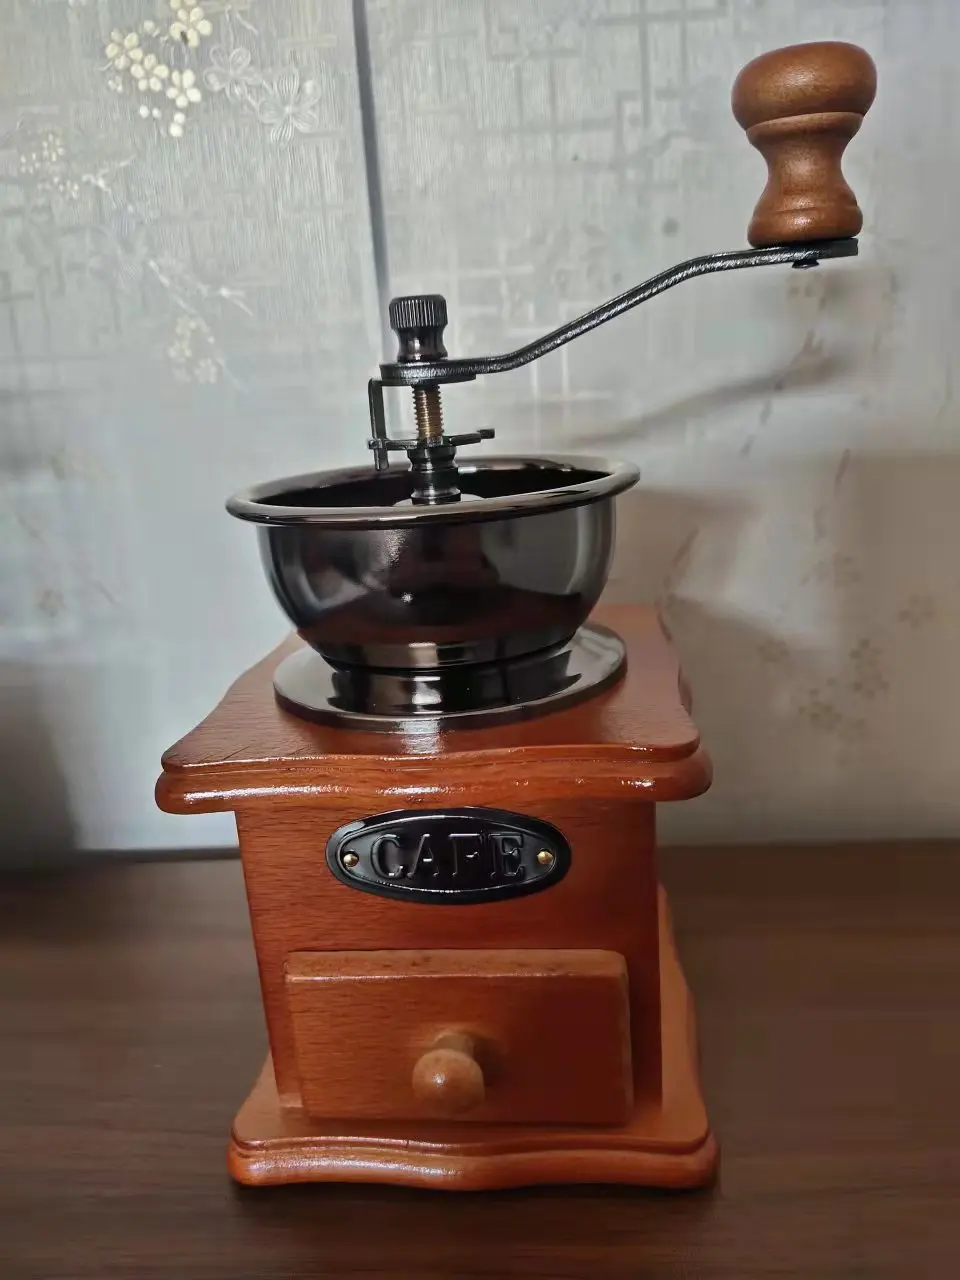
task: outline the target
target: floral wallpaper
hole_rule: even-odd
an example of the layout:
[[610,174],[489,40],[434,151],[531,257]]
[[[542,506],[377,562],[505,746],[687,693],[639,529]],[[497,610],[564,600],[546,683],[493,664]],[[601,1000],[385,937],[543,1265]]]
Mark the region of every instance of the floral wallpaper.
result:
[[67,817],[46,836],[31,792],[3,796],[11,829],[34,833],[23,843],[99,847],[231,842],[230,822],[175,825],[156,813],[150,797],[160,751],[204,711],[235,674],[284,634],[284,622],[265,593],[253,541],[222,512],[228,492],[261,477],[347,463],[365,438],[363,387],[380,338],[351,0],[170,4],[165,0],[6,0],[7,39],[0,50],[0,520],[0,717],[7,740],[48,761],[36,784]]
[[583,451],[630,457],[643,467],[643,484],[623,501],[610,598],[657,601],[681,650],[717,778],[708,796],[663,815],[669,839],[800,839],[953,834],[960,814],[954,797],[952,731],[960,710],[953,673],[960,641],[958,420],[951,367],[960,332],[960,283],[947,252],[956,200],[953,63],[960,16],[950,0],[696,0],[268,0],[1,0],[8,32],[0,58],[0,722],[38,767],[3,800],[32,846],[155,847],[232,841],[229,821],[168,819],[150,801],[158,754],[285,630],[263,582],[252,538],[222,514],[222,499],[242,483],[362,459],[367,371],[382,349],[380,300],[403,290],[439,289],[450,301],[449,350],[463,354],[515,345],[685,256],[740,245],[764,175],[726,105],[735,71],[763,48],[827,36],[865,44],[880,66],[880,94],[846,166],[867,217],[860,259],[805,274],[751,271],[691,283],[527,369],[450,391],[445,408],[453,427],[497,426],[496,449]]
[[[246,114],[278,153],[280,170],[291,173],[285,149],[313,138],[326,140],[343,126],[344,94],[352,107],[353,70],[333,32],[318,43],[329,51],[308,59],[291,56],[290,32],[257,28],[256,5],[181,5],[97,6],[78,0],[67,7],[37,0],[24,16],[37,23],[66,22],[88,58],[74,70],[91,100],[80,107],[40,105],[20,111],[6,139],[15,148],[25,216],[17,245],[28,265],[39,271],[63,271],[79,267],[129,293],[146,283],[169,302],[169,372],[180,381],[214,382],[231,375],[218,333],[222,311],[235,308],[256,320],[247,291],[237,282],[218,278],[195,254],[153,253],[156,231],[175,211],[163,209],[164,188],[176,186],[176,171],[187,163],[182,150],[192,131],[206,130],[208,147],[224,130],[224,111]],[[327,6],[349,37],[349,5]],[[97,20],[110,12],[120,24],[103,31]],[[273,25],[278,6],[265,5],[264,20]],[[255,168],[257,156],[251,153],[238,162]],[[362,204],[365,198],[361,183],[355,197]],[[101,99],[114,95],[113,111]]]
[[[202,6],[182,7],[177,0],[171,0],[168,22],[146,17],[135,30],[112,29],[104,53],[108,88],[121,95],[134,89],[144,95],[137,108],[140,118],[154,122],[174,139],[183,138],[188,119],[203,102],[203,84],[210,93],[223,93],[230,103],[250,110],[264,126],[269,127],[271,142],[287,146],[297,133],[316,133],[319,129],[320,86],[312,79],[304,79],[295,65],[278,71],[255,66],[251,50],[240,43],[212,43],[215,27]],[[229,5],[224,15],[251,38],[258,37],[257,27]],[[200,74],[194,64],[201,64],[206,56],[208,63]]]

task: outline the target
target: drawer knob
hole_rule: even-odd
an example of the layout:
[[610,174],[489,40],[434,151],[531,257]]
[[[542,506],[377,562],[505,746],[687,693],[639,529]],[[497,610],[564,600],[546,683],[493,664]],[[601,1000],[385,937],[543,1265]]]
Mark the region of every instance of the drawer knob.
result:
[[413,1090],[418,1100],[435,1113],[444,1116],[455,1116],[474,1109],[484,1101],[485,1085],[482,1069],[474,1056],[474,1042],[470,1036],[462,1033],[446,1033],[437,1040],[432,1048],[421,1056],[415,1065],[412,1078]]

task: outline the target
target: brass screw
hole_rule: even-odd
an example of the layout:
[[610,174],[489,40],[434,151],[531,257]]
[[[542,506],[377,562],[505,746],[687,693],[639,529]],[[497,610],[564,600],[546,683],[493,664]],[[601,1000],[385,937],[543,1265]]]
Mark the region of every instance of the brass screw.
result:
[[542,849],[537,853],[537,862],[542,866],[549,866],[554,860],[554,855],[550,850]]
[[436,386],[414,387],[413,394],[417,436],[418,440],[423,442],[439,440],[443,434],[443,415],[440,389]]
[[357,866],[360,860],[358,855],[354,852],[347,852],[342,857],[342,863],[346,868],[351,869]]

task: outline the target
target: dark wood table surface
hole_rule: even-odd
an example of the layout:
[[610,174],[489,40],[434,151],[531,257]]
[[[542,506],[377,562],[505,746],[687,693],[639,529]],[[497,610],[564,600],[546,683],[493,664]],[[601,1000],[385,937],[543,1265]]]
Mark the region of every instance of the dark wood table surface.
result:
[[706,1092],[723,1151],[720,1182],[707,1193],[661,1194],[613,1188],[560,1188],[490,1194],[448,1194],[359,1187],[236,1188],[224,1172],[224,1146],[232,1116],[260,1065],[265,1045],[239,866],[232,859],[104,866],[2,881],[3,930],[0,1004],[0,1275],[5,1279],[139,1278],[406,1277],[431,1280],[518,1275],[564,1280],[575,1277],[960,1277],[960,847],[924,846],[672,851],[663,857],[681,951],[699,1006]]

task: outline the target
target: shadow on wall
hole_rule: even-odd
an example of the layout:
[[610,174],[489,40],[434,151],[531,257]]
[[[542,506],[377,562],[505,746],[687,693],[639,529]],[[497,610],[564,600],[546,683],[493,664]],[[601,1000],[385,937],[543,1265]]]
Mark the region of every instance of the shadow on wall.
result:
[[[784,692],[781,670],[762,661],[765,654],[779,654],[786,645],[779,634],[745,615],[737,616],[726,603],[735,589],[740,564],[741,544],[762,514],[739,496],[643,490],[642,486],[618,500],[617,555],[604,599],[655,603],[675,643],[693,691],[693,714],[715,767],[715,784],[703,799],[675,807],[661,806],[659,823],[666,838],[724,841],[743,838],[767,838],[785,807],[775,783],[761,796],[758,766],[773,760],[785,772],[788,766],[774,748],[771,758],[770,736],[784,741],[783,725],[794,716]],[[803,685],[814,669],[814,654],[794,642],[790,650],[791,670]],[[685,594],[695,591],[700,600]]]
[[[601,447],[605,454],[614,454],[626,445],[634,456],[639,446],[673,438],[691,423],[701,422],[709,415],[721,415],[731,408],[746,415],[754,404],[760,406],[760,426],[766,423],[765,411],[774,396],[787,391],[794,395],[828,386],[856,369],[854,353],[838,351],[827,354],[811,354],[802,346],[795,360],[774,372],[751,376],[701,390],[641,416],[592,433],[589,448]],[[581,435],[573,446],[588,452],[588,443]],[[750,448],[743,448],[744,456]]]
[[39,870],[69,862],[76,850],[77,842],[71,819],[67,791],[50,735],[33,667],[24,663],[0,663],[0,870],[25,869]]
[[701,800],[663,812],[667,837],[703,841],[954,837],[960,824],[955,726],[960,722],[960,506],[960,456],[949,454],[840,454],[830,457],[778,458],[756,479],[757,507],[739,495],[635,490],[621,501],[617,559],[606,598],[657,602],[677,645],[694,694],[694,714],[716,768],[713,789]]

